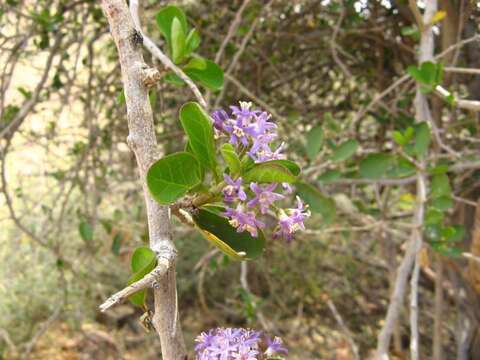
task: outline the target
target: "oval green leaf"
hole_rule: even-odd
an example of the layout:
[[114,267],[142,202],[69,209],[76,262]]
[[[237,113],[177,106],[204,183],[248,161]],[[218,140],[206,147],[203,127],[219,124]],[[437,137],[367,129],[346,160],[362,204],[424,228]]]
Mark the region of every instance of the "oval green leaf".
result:
[[180,121],[188,137],[190,148],[202,165],[210,169],[215,172],[217,164],[215,156],[215,148],[213,126],[211,119],[198,103],[194,102],[189,102],[182,106],[180,110]]
[[93,239],[93,228],[91,224],[87,222],[83,221],[79,224],[79,226],[78,230],[81,237],[85,242],[91,242]]
[[196,58],[191,59],[188,64],[184,67],[184,71],[190,78],[199,83],[203,86],[211,90],[216,91],[220,90],[223,86],[224,80],[224,73],[222,69],[216,64],[212,61],[204,59],[199,57],[194,57]]
[[292,183],[296,181],[296,177],[292,173],[290,170],[283,166],[278,163],[265,162],[263,163],[257,163],[245,173],[243,174],[243,178],[245,182],[269,183],[277,182],[281,182]]
[[385,174],[389,169],[392,165],[393,159],[391,155],[383,153],[378,153],[374,154],[370,154],[360,162],[359,171],[361,177],[371,179],[378,179],[385,175]]
[[324,134],[323,129],[321,126],[317,126],[313,128],[312,128],[307,135],[307,141],[306,148],[307,156],[312,160],[314,160],[318,154],[320,150],[323,143]]
[[[140,280],[146,275],[152,271],[155,267],[157,262],[155,253],[150,249],[146,247],[140,247],[135,250],[132,256],[131,261],[131,268],[132,274],[128,281],[128,285]],[[144,304],[146,296],[146,290],[139,291],[128,298],[134,304],[140,306]]]
[[188,26],[186,16],[184,12],[179,8],[175,6],[167,6],[159,11],[156,16],[156,21],[160,31],[165,38],[170,52],[172,48],[172,32],[171,34],[173,19],[177,18],[180,23],[182,30],[185,35],[188,31]]
[[261,164],[277,164],[289,170],[294,176],[298,176],[300,174],[301,170],[300,166],[298,165],[294,162],[293,161],[280,159],[281,160],[273,160],[264,162]]
[[176,16],[172,22],[171,36],[172,58],[173,62],[176,64],[180,63],[184,57],[186,49],[186,42],[185,33],[182,28],[180,21]]
[[147,176],[147,185],[150,192],[156,201],[162,204],[171,204],[183,196],[192,188],[196,186],[201,182],[200,171],[200,165],[194,156],[186,152],[179,152],[167,156],[159,160],[152,165],[148,171]]
[[330,158],[333,161],[337,162],[346,160],[355,154],[359,146],[359,143],[355,140],[347,140],[335,148]]
[[209,241],[225,253],[234,259],[241,260],[253,259],[261,255],[265,246],[265,238],[263,232],[259,230],[257,238],[253,237],[247,232],[237,232],[236,228],[231,226],[228,219],[220,215],[218,211],[208,207],[202,207],[193,216],[194,222],[200,229],[203,236]]

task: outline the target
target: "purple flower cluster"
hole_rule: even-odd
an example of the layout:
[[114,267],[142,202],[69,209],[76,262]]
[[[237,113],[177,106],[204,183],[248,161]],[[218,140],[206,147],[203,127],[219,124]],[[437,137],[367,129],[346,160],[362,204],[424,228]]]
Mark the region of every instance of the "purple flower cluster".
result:
[[284,346],[282,340],[277,336],[273,340],[261,332],[248,329],[238,328],[216,328],[206,332],[202,332],[196,339],[197,344],[195,348],[197,360],[249,360],[266,359],[271,356],[276,355],[287,354],[288,350]]
[[[236,228],[238,232],[248,231],[254,237],[258,237],[258,229],[265,229],[265,223],[257,219],[257,212],[263,215],[268,214],[271,209],[278,222],[274,232],[274,237],[282,236],[288,241],[292,240],[294,232],[305,228],[304,222],[310,214],[306,209],[300,199],[297,196],[297,208],[291,209],[279,209],[274,203],[285,198],[283,194],[275,192],[279,184],[275,183],[260,185],[256,183],[244,184],[242,177],[234,178],[224,173],[225,186],[222,191],[224,201],[228,206],[224,214],[230,219],[230,224]],[[257,163],[287,158],[282,152],[285,143],[280,144],[276,149],[272,151],[272,143],[278,136],[276,131],[277,127],[271,120],[271,115],[264,111],[258,110],[252,110],[252,104],[247,102],[240,102],[240,106],[230,106],[230,114],[223,110],[218,110],[212,113],[215,128],[219,133],[228,135],[229,142],[237,147],[238,151],[248,155]],[[292,189],[288,183],[282,183],[281,190],[285,194],[292,194]]]
[[212,113],[212,117],[214,121],[214,127],[219,131],[228,135],[230,144],[240,147],[249,148],[247,154],[256,162],[262,162],[270,160],[285,159],[286,157],[282,152],[284,146],[283,142],[276,150],[272,151],[271,144],[278,136],[276,131],[277,125],[270,121],[271,115],[265,111],[255,110],[251,110],[252,103],[248,102],[240,102],[240,106],[231,106],[231,116],[224,110],[218,110]]

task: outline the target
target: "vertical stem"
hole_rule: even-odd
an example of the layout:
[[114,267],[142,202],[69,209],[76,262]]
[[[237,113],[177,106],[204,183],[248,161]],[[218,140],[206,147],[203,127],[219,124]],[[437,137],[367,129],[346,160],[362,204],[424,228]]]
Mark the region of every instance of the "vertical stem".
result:
[[436,270],[435,287],[434,310],[434,324],[433,347],[432,351],[433,353],[433,360],[442,360],[442,335],[443,309],[443,284],[444,274],[443,263],[440,255],[436,254]]
[[127,140],[128,144],[135,154],[138,166],[146,204],[149,232],[150,246],[160,260],[168,260],[169,268],[166,272],[154,285],[155,310],[153,322],[161,342],[163,360],[184,360],[187,356],[179,319],[175,275],[175,264],[177,253],[171,238],[170,227],[170,216],[168,207],[159,205],[149,194],[146,183],[146,174],[149,167],[157,158],[157,144],[153,122],[152,110],[148,98],[148,91],[143,82],[143,71],[146,66],[144,62],[140,46],[133,39],[136,30],[126,2],[122,0],[102,0],[102,6],[110,25],[110,30],[118,50],[127,108],[127,114],[129,133]]

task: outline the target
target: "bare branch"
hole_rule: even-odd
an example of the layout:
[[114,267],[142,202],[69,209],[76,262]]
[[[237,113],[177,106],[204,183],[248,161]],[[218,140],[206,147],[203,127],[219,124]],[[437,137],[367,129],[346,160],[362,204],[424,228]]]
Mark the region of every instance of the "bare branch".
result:
[[102,312],[104,312],[113,306],[121,303],[134,294],[145,289],[152,287],[158,281],[160,281],[170,266],[170,261],[167,259],[163,259],[162,263],[159,263],[151,272],[141,279],[139,281],[135,282],[116,293],[111,296],[102,304],[99,307]]
[[241,6],[238,10],[233,21],[230,26],[226,36],[225,37],[219,49],[216,54],[215,59],[215,63],[219,64],[225,49],[231,39],[235,33],[242,19],[242,15],[245,9],[248,5],[250,2],[250,0],[244,0]]

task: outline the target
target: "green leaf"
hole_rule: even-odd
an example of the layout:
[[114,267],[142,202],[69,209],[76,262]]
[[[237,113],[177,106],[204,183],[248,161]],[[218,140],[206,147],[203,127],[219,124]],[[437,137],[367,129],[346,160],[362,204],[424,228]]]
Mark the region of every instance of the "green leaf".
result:
[[277,164],[282,166],[288,169],[294,176],[298,176],[301,172],[301,168],[294,162],[289,160],[281,159],[279,160],[272,160],[264,162],[262,163],[265,164]]
[[415,153],[418,158],[423,158],[426,154],[428,150],[431,140],[431,135],[429,126],[426,122],[422,122],[416,127],[415,132]]
[[445,174],[439,174],[432,177],[431,186],[430,196],[433,198],[437,198],[446,196],[449,197],[451,196],[451,189],[448,176]]
[[438,164],[433,167],[429,168],[428,171],[429,174],[432,175],[446,174],[449,170],[449,166],[447,164],[443,163],[444,164]]
[[207,206],[199,209],[193,216],[193,220],[200,230],[201,233],[206,239],[232,258],[238,260],[252,259],[261,255],[265,246],[265,237],[260,229],[257,238],[253,237],[247,232],[237,232],[236,228],[231,226],[228,219],[220,215],[222,208],[209,207]]
[[312,160],[314,160],[318,154],[320,150],[323,143],[324,134],[323,129],[320,125],[316,127],[312,128],[307,135],[307,141],[306,148],[307,156]]
[[[131,259],[131,268],[132,274],[128,281],[128,285],[140,280],[154,269],[156,265],[156,257],[154,252],[150,249],[146,247],[138,247],[134,252]],[[144,304],[146,296],[146,291],[142,290],[129,297],[129,300],[134,304],[140,306]]]
[[463,225],[453,225],[453,226],[446,227],[442,233],[442,234],[447,242],[457,242],[462,241],[465,236],[466,233],[465,228]]
[[215,91],[219,90],[223,87],[224,79],[224,74],[222,69],[216,64],[212,61],[204,59],[199,57],[195,57],[190,60],[184,68],[184,72],[193,80],[199,83],[209,89]]
[[164,78],[165,82],[173,84],[178,86],[182,86],[185,85],[184,81],[177,75],[173,73],[169,73],[164,76]]
[[309,205],[310,211],[321,214],[325,223],[331,223],[336,215],[336,209],[334,200],[327,197],[320,193],[320,192],[310,185],[305,183],[298,183],[295,185],[298,195]]
[[407,142],[402,133],[398,131],[394,131],[392,134],[392,137],[395,142],[399,145],[403,146],[407,144]]
[[327,171],[318,177],[318,180],[323,183],[329,183],[333,182],[341,177],[341,172],[337,170],[329,170]]
[[411,25],[413,26],[406,26],[401,28],[401,34],[404,36],[408,36],[412,37],[414,41],[418,41],[420,38],[420,33],[418,29],[415,25]]
[[420,88],[422,92],[427,93],[432,92],[438,84],[442,83],[443,77],[443,68],[442,64],[438,63],[439,64],[429,61],[421,63],[420,67],[414,66],[408,66],[407,71],[410,75],[413,78],[420,84]]
[[236,175],[240,173],[241,169],[241,163],[239,158],[234,148],[231,144],[227,143],[223,145],[222,146],[220,150],[222,155],[230,170],[230,174]]
[[445,211],[449,209],[453,208],[453,201],[451,197],[449,196],[440,196],[440,197],[433,199],[432,204],[433,207],[441,211]]
[[176,17],[179,21],[184,34],[188,33],[188,26],[186,16],[184,12],[179,8],[175,6],[167,6],[159,11],[156,16],[156,21],[159,28],[167,43],[168,48],[171,53],[172,47],[172,35],[171,33],[173,21]]
[[406,159],[402,158],[397,158],[395,163],[392,168],[387,171],[387,177],[391,177],[398,178],[406,177],[414,175],[416,172],[416,166]]
[[78,230],[81,237],[85,242],[91,242],[93,239],[93,228],[91,224],[87,222],[83,221],[79,224],[79,226]]
[[364,159],[360,163],[359,171],[361,177],[365,178],[374,179],[378,179],[382,177],[387,171],[391,167],[393,159],[391,155],[383,153],[377,153],[375,154],[370,154]]
[[197,185],[201,182],[200,173],[200,165],[194,156],[186,152],[179,152],[167,156],[159,160],[152,165],[148,171],[147,176],[147,185],[150,192],[156,201],[162,204],[171,204],[186,194],[189,190]]
[[439,225],[443,220],[444,216],[443,212],[439,211],[439,210],[432,207],[429,207],[426,212],[425,217],[425,224],[430,225],[435,225],[435,224]]
[[352,156],[354,155],[357,150],[359,145],[357,141],[355,140],[347,140],[335,148],[330,158],[333,161],[337,162],[346,160]]
[[172,59],[175,64],[180,63],[184,57],[186,48],[185,34],[183,30],[179,18],[175,17],[172,22],[171,37],[172,55]]
[[201,40],[197,30],[196,29],[192,29],[189,33],[186,39],[186,55],[190,55],[200,44]]
[[296,178],[289,169],[277,163],[266,162],[262,163],[257,163],[249,170],[243,175],[244,182],[253,182],[264,183],[281,182],[292,183],[296,181]]
[[428,224],[430,225],[426,225],[424,231],[424,235],[428,241],[439,241],[441,237],[441,229],[440,225],[436,224]]
[[189,102],[182,106],[180,110],[180,121],[188,137],[191,148],[197,158],[202,165],[216,173],[217,162],[215,156],[215,148],[213,126],[212,122],[209,116],[197,102]]
[[114,236],[111,247],[111,251],[114,255],[118,256],[120,252],[120,250],[121,244],[123,240],[123,236],[122,233],[118,233]]

